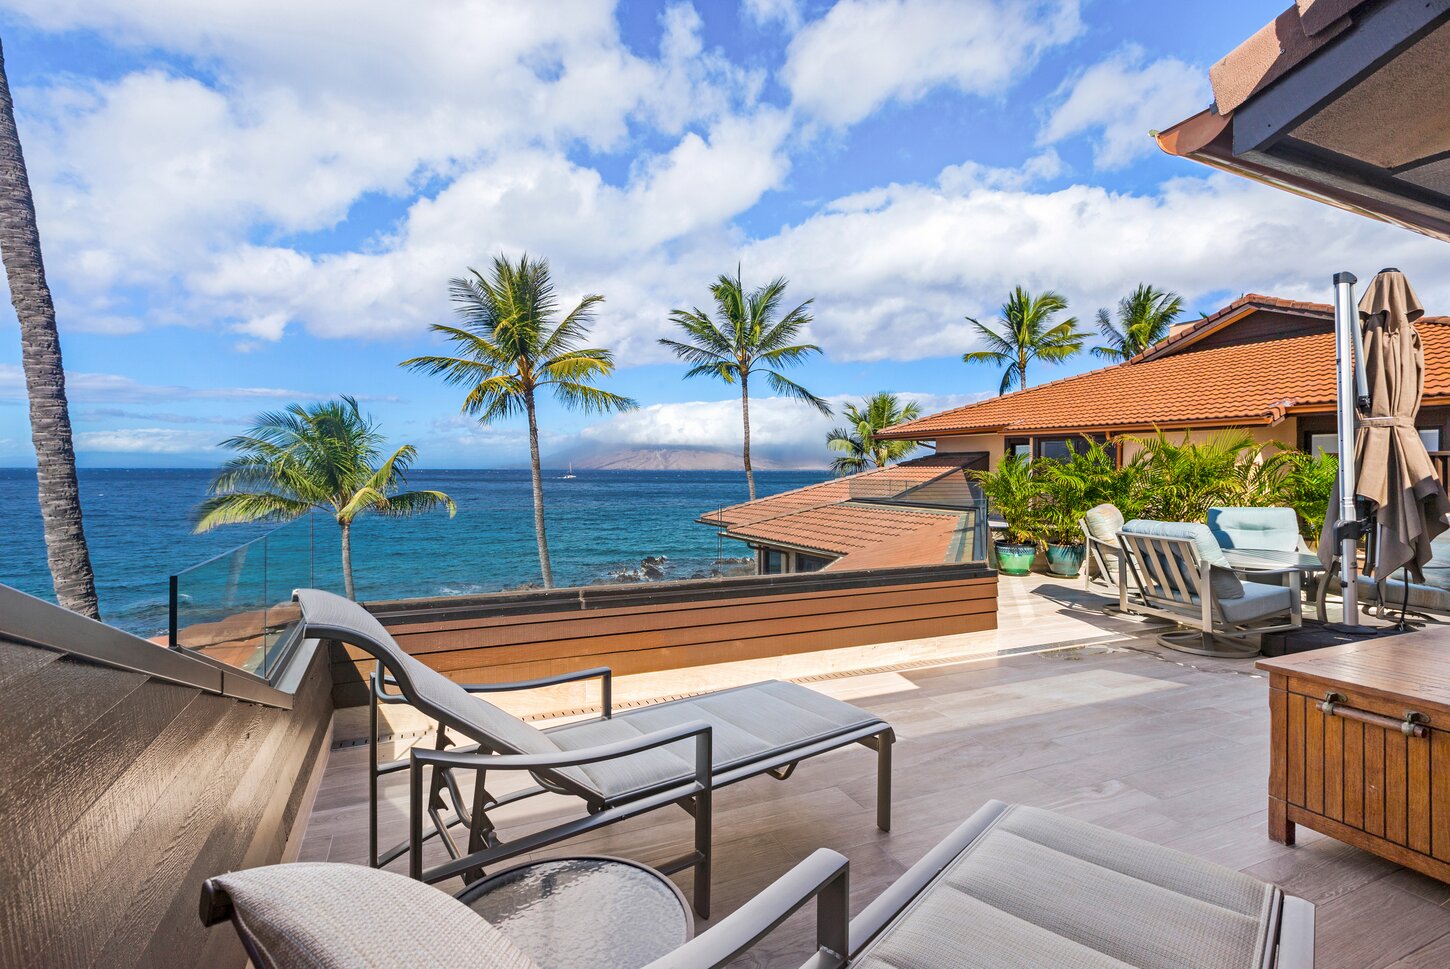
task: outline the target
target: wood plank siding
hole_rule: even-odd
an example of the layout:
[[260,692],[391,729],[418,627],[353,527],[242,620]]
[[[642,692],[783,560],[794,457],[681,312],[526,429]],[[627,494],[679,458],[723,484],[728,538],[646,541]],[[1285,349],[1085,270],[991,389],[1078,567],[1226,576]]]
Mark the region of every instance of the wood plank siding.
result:
[[[589,587],[545,592],[369,604],[402,645],[421,660],[460,682],[495,682],[526,679],[601,665],[625,675],[806,652],[996,629],[996,573],[978,564],[855,572],[794,574],[630,586]],[[339,707],[364,703],[372,659],[357,649],[333,647],[334,700]]]
[[62,969],[170,966],[242,967],[246,958],[231,928],[203,929],[196,912],[202,880],[220,872],[278,862],[307,819],[309,785],[324,763],[332,708],[326,650],[304,646],[296,659],[308,662],[289,709],[253,703],[0,638],[0,825],[0,965]]

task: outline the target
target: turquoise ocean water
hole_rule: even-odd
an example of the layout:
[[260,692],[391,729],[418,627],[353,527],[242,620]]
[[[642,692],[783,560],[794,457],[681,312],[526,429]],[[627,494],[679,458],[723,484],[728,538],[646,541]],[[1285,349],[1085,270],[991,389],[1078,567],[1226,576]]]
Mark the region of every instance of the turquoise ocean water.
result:
[[[747,554],[744,544],[719,539],[714,530],[693,521],[701,513],[746,499],[742,473],[580,471],[570,480],[559,471],[546,471],[545,494],[555,584],[561,586],[646,577],[670,579],[712,574]],[[464,594],[514,588],[539,581],[528,470],[418,470],[411,475],[409,487],[444,490],[456,500],[459,514],[450,520],[444,512],[403,521],[366,516],[354,527],[353,556],[359,599]],[[211,472],[199,469],[81,469],[80,478],[85,523],[105,621],[145,636],[161,634],[167,626],[168,576],[270,531],[273,526],[231,526],[198,536],[190,533],[190,513],[204,494]],[[206,580],[228,571],[268,569],[268,588],[302,585],[338,586],[337,525],[320,516],[273,534],[264,553],[225,557],[182,583],[182,593],[205,596]],[[0,469],[1,583],[51,599],[33,470]],[[825,472],[757,472],[757,488],[763,496],[823,480]],[[664,558],[646,571],[644,558]]]

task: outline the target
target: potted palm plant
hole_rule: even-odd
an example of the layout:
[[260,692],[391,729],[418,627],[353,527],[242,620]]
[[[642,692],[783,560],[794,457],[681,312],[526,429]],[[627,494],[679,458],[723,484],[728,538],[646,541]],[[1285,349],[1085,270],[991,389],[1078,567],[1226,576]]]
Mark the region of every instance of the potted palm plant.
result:
[[1042,484],[1033,473],[1031,460],[1022,456],[1012,455],[1003,458],[995,470],[972,472],[991,508],[1005,523],[1003,534],[994,544],[998,568],[1004,575],[1028,575],[1040,541]]

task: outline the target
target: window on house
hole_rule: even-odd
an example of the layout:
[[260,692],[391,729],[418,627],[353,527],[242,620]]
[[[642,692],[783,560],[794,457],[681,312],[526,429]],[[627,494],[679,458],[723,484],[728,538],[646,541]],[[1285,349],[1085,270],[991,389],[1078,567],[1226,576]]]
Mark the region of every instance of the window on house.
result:
[[762,574],[782,574],[786,572],[787,560],[787,554],[781,550],[768,548],[764,550]]
[[1068,437],[1054,438],[1036,438],[1037,456],[1057,460],[1069,460],[1074,453],[1085,453],[1089,447],[1089,440],[1080,434]]
[[831,559],[799,553],[795,555],[796,563],[795,572],[813,572],[821,570],[832,561]]
[[[1338,440],[1337,433],[1315,433],[1308,436],[1308,451],[1315,456],[1325,453],[1338,454]],[[1427,450],[1432,452],[1441,450],[1441,428],[1419,428],[1418,433]]]
[[1012,456],[1031,457],[1032,453],[1032,447],[1030,439],[1026,438],[1009,438],[1004,441],[1004,451],[1005,455]]

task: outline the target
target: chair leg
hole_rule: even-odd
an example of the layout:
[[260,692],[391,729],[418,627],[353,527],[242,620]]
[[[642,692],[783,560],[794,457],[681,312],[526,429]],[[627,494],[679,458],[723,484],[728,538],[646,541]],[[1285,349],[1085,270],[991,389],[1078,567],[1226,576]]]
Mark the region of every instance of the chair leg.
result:
[[885,731],[877,736],[878,769],[877,786],[877,823],[880,830],[887,833],[891,830],[892,772],[892,750],[894,743],[894,732]]
[[369,685],[370,707],[370,717],[369,749],[370,753],[368,802],[369,842],[369,865],[373,868],[379,867],[378,837],[378,800],[379,766],[378,738],[379,720],[378,702],[374,686],[370,681]]
[[707,788],[696,795],[694,800],[695,850],[700,857],[694,871],[694,909],[701,919],[709,919],[711,899],[712,857],[712,790]]

